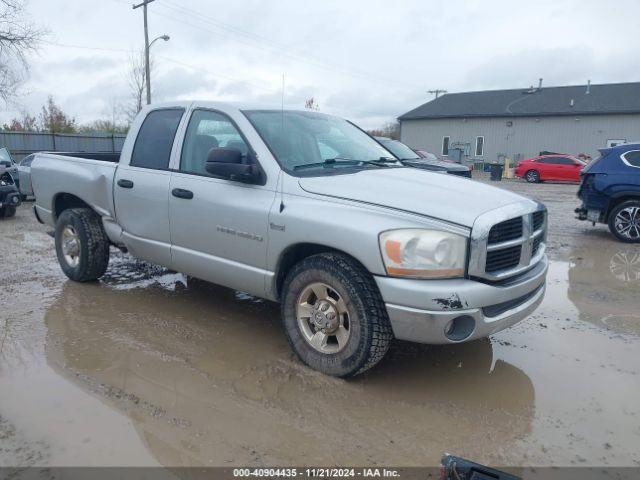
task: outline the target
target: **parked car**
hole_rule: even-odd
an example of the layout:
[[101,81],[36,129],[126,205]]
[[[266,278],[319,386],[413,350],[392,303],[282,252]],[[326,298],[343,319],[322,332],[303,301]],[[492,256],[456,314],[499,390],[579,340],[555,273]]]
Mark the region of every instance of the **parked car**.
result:
[[5,146],[0,149],[0,170],[3,172],[9,173],[13,178],[14,183],[19,187],[18,171],[16,162],[13,159],[10,152]]
[[12,176],[9,172],[7,166],[6,168],[7,163],[3,161],[0,161],[0,218],[7,218],[15,216],[17,207],[21,204],[20,194]]
[[55,248],[61,268],[70,279],[82,282],[98,279],[107,269],[110,244],[129,251],[133,256],[252,295],[280,302],[284,330],[295,353],[308,365],[327,374],[342,377],[357,375],[376,364],[385,354],[393,338],[431,344],[463,342],[487,336],[515,324],[532,313],[543,299],[548,262],[545,254],[546,212],[544,205],[511,192],[459,178],[406,167],[375,140],[345,119],[309,111],[258,110],[211,102],[177,102],[144,107],[130,128],[119,162],[37,153],[30,172],[35,195],[35,215],[40,221],[55,228]]
[[424,150],[418,149],[414,149],[414,152],[421,158],[438,161],[439,160],[438,156],[430,152]]
[[18,187],[23,201],[27,199],[28,197],[33,196],[33,192],[30,178],[31,164],[36,154],[32,154],[23,158],[17,166]]
[[452,162],[447,162],[422,157],[413,150],[401,142],[384,137],[373,137],[388,150],[401,160],[404,165],[416,168],[466,177],[471,179],[471,171],[468,167]]
[[582,182],[577,195],[583,204],[575,210],[578,215],[577,219],[590,221],[594,224],[599,223],[607,224],[612,234],[621,241],[631,243],[640,243],[640,143],[634,144],[624,144],[614,147],[600,150],[601,156],[593,161],[582,170]]
[[528,183],[536,183],[549,180],[579,182],[580,180],[580,172],[586,163],[573,156],[567,155],[542,155],[536,157],[524,160],[518,162],[515,169],[515,175],[526,180]]

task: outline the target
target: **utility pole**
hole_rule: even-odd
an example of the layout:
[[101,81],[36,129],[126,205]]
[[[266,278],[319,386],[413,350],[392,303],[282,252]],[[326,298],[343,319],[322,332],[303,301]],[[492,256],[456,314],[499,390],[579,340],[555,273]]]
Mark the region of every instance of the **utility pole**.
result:
[[146,95],[147,105],[151,104],[151,91],[150,68],[150,56],[149,51],[150,49],[148,32],[147,5],[156,0],[145,0],[141,3],[131,8],[136,9],[142,6],[143,8],[144,27],[145,47],[145,67],[146,89]]
[[434,90],[429,90],[428,92],[429,94],[433,94],[435,95],[435,99],[437,99],[440,94],[443,93],[447,93],[447,91],[443,89],[436,89]]

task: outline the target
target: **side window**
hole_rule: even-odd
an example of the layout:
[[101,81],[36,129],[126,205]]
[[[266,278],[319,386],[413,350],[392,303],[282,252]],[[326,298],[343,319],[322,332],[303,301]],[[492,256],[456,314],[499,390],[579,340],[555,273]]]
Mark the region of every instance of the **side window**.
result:
[[557,162],[557,163],[565,165],[572,165],[575,163],[572,159],[564,157],[558,157]]
[[216,112],[204,110],[195,110],[192,115],[186,132],[181,156],[180,167],[181,172],[203,175],[209,175],[205,168],[207,158],[211,149],[218,148],[233,148],[238,150],[245,156],[249,150],[247,145],[232,121],[225,115]]
[[637,151],[630,151],[622,155],[623,161],[628,165],[633,167],[640,168],[640,151],[635,150]]
[[32,156],[27,156],[20,164],[21,166],[30,167],[34,157]]
[[444,156],[448,156],[449,154],[449,146],[450,138],[449,136],[445,136],[443,137],[442,148],[442,155]]
[[175,135],[181,118],[184,112],[184,109],[163,109],[151,111],[145,119],[139,131],[134,147],[130,164],[137,167],[165,170],[168,168],[171,151]]

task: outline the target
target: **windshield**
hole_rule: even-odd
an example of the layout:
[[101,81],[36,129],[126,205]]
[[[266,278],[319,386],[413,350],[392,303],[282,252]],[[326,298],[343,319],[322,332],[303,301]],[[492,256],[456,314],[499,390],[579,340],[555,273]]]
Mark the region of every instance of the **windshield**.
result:
[[341,118],[313,112],[268,110],[246,111],[244,113],[260,135],[283,168],[288,171],[300,170],[302,165],[309,165],[308,170],[327,168],[335,169],[380,168],[373,164],[361,164],[356,162],[368,162],[388,158],[395,159],[389,152],[356,126]]
[[379,141],[383,144],[385,148],[392,152],[394,155],[402,160],[417,159],[421,158],[414,151],[404,144],[398,141],[389,139],[380,139]]
[[6,162],[13,163],[12,160],[11,156],[7,148],[3,147],[4,148],[0,148],[0,162]]

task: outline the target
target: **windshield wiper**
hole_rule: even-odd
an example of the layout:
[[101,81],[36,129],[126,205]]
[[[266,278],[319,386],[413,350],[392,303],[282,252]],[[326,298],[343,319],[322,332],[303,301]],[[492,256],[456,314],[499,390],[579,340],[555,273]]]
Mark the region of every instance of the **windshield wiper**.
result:
[[309,168],[326,167],[330,167],[336,164],[343,164],[358,165],[363,162],[359,160],[350,159],[339,157],[332,158],[319,162],[311,163],[307,164],[297,165],[292,168],[295,170],[299,170]]
[[298,170],[310,168],[327,167],[331,167],[334,165],[349,165],[360,166],[364,165],[387,166],[386,163],[395,163],[399,161],[394,158],[388,157],[380,157],[379,159],[371,160],[359,160],[340,157],[336,157],[334,158],[327,159],[322,162],[318,162],[294,166],[293,169]]

